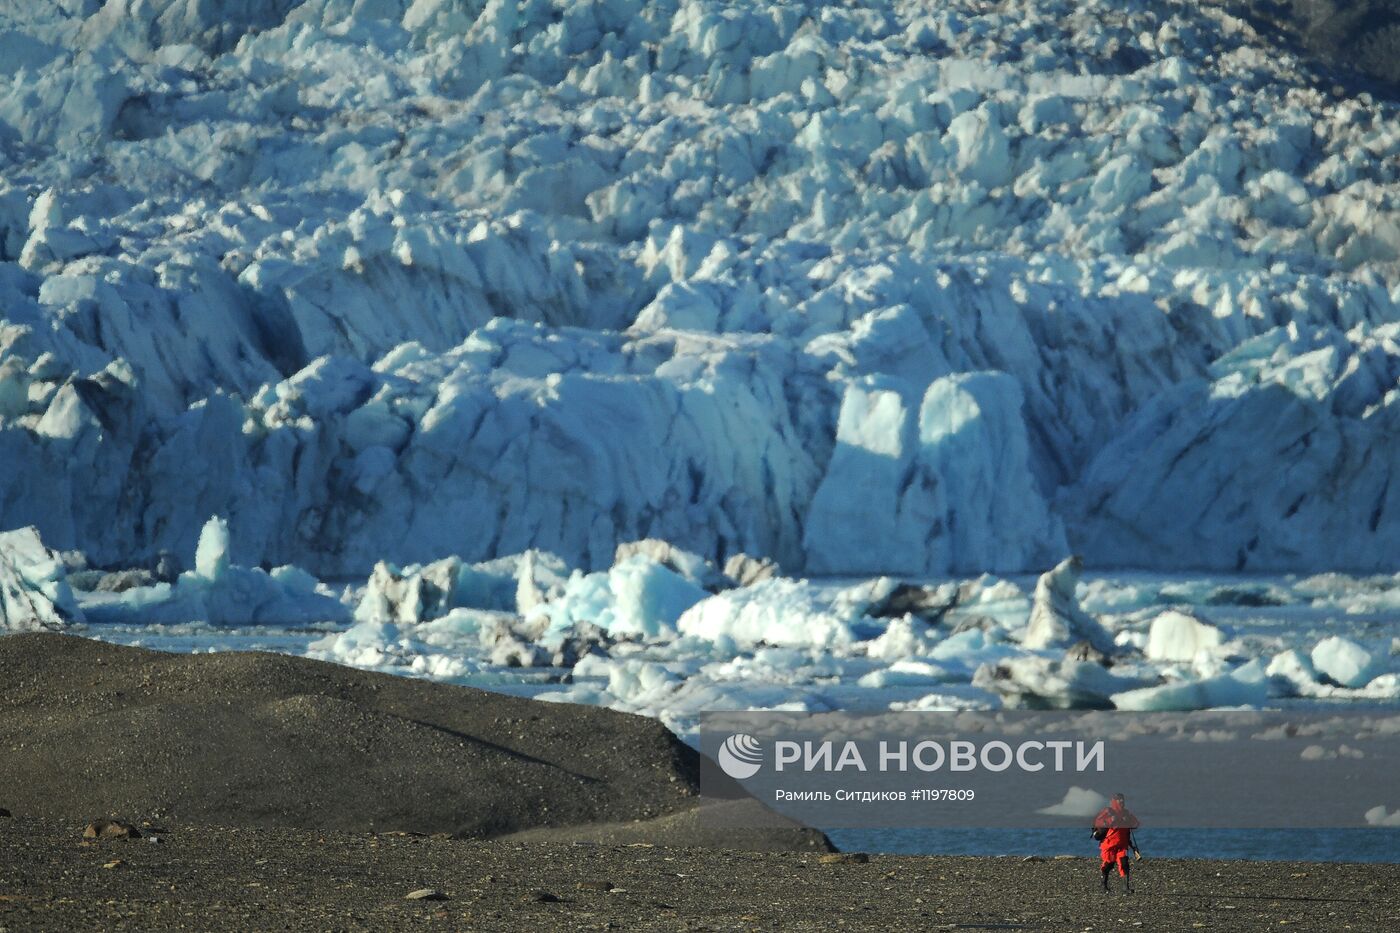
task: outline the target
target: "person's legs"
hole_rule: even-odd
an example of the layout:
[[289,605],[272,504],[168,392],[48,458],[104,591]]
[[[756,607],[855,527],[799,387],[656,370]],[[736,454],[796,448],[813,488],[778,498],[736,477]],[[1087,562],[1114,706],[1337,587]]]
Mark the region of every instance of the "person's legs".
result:
[[1106,894],[1109,890],[1109,874],[1113,866],[1113,861],[1107,852],[1101,852],[1101,873],[1102,891]]
[[1124,878],[1125,884],[1125,893],[1132,894],[1131,873],[1131,865],[1126,850],[1119,855],[1118,862],[1120,875]]

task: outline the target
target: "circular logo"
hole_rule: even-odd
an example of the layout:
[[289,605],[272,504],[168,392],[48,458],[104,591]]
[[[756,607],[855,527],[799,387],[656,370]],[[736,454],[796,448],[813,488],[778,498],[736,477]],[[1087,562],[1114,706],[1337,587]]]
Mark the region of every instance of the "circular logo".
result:
[[723,772],[735,780],[743,780],[754,776],[761,768],[763,756],[762,744],[758,740],[749,734],[735,733],[725,740],[718,753],[717,760]]

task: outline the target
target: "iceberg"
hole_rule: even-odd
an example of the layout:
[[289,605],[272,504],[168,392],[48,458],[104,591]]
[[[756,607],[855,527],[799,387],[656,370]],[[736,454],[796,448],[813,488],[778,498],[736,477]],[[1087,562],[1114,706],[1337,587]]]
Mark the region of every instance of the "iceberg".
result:
[[1211,655],[1223,645],[1224,636],[1219,628],[1183,612],[1173,610],[1159,614],[1153,619],[1150,627],[1146,655],[1150,660],[1174,662],[1193,662],[1200,654]]
[[66,566],[59,555],[45,547],[36,528],[27,527],[0,533],[0,632],[60,630],[72,623],[84,621],[84,616],[68,583]]
[[1343,687],[1356,688],[1363,687],[1384,670],[1380,661],[1355,641],[1339,636],[1329,636],[1313,647],[1310,657],[1315,670]]
[[1034,592],[1030,617],[1022,637],[1022,645],[1028,649],[1066,648],[1078,642],[1086,642],[1099,652],[1108,654],[1116,650],[1112,638],[1098,621],[1083,611],[1075,595],[1083,562],[1076,556],[1071,556],[1040,576]]

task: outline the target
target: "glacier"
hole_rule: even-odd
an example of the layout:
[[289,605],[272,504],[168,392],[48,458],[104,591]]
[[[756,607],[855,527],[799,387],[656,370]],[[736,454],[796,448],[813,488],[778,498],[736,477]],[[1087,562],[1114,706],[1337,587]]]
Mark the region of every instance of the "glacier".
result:
[[703,0],[489,3],[472,0],[249,0],[227,11],[181,0],[38,3],[0,4],[8,49],[0,91],[0,518],[107,567],[191,550],[208,515],[228,517],[240,565],[297,564],[323,577],[361,576],[378,562],[480,561],[536,549],[603,571],[619,543],[654,537],[720,562],[740,553],[771,559],[790,574],[1039,572],[1073,551],[1091,568],[1258,571],[1387,570],[1400,539],[1400,490],[1392,490],[1400,289],[1396,103],[1345,88],[1214,4],[875,3],[847,9],[794,1],[731,7]]
[[1219,3],[885,0],[840,7],[803,0],[526,0],[0,1],[0,571],[7,628],[50,627],[185,647],[265,645],[398,672],[519,687],[673,717],[730,705],[923,708],[1038,703],[1162,708],[1307,699],[1393,699],[1396,553],[1400,553],[1400,247],[1400,104],[1288,49]]

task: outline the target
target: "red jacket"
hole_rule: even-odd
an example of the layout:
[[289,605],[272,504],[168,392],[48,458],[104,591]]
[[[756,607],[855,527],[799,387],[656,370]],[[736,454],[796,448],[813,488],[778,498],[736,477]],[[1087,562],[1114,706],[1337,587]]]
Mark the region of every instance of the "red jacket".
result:
[[1110,805],[1099,812],[1094,821],[1094,830],[1103,829],[1106,833],[1101,843],[1101,850],[1105,852],[1117,850],[1126,850],[1132,846],[1131,832],[1140,826],[1138,819],[1124,805]]

